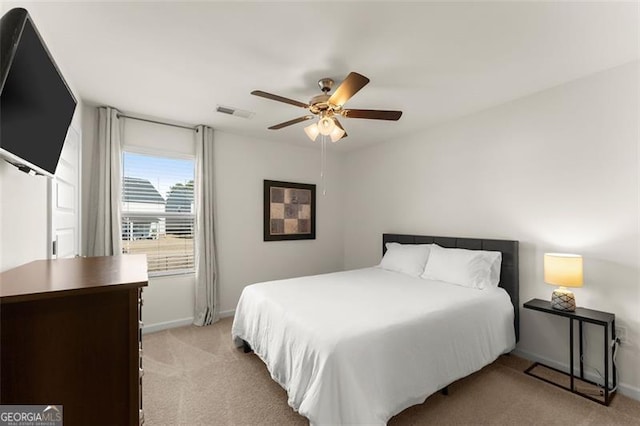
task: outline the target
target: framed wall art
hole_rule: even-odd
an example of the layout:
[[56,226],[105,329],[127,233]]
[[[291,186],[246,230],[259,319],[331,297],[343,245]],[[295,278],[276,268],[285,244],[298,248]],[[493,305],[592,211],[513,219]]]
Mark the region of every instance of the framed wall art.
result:
[[315,239],[316,191],[316,185],[268,180],[264,180],[264,241],[271,241]]

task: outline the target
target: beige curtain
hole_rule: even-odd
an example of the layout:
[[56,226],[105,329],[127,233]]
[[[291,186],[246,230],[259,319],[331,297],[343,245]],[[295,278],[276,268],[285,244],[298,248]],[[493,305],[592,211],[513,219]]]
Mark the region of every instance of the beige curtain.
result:
[[100,256],[121,254],[121,219],[120,215],[121,201],[121,150],[123,126],[116,109],[109,107],[98,107],[98,132],[91,171],[90,200],[88,211],[88,236],[87,255],[92,256]]
[[196,155],[195,196],[196,222],[195,228],[196,250],[195,264],[196,272],[196,283],[194,324],[199,326],[210,325],[218,319],[217,276],[214,224],[214,181],[213,166],[214,162],[213,129],[202,125],[197,127],[196,138]]

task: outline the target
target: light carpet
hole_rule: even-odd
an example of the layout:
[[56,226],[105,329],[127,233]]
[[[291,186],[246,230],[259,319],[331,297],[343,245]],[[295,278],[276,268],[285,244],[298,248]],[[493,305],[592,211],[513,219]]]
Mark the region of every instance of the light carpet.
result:
[[[308,425],[308,420],[295,412],[288,406],[286,393],[270,376],[263,362],[254,354],[245,354],[233,345],[231,339],[232,318],[226,318],[209,327],[189,326],[143,335],[144,354],[143,403],[146,425]],[[422,404],[408,408],[390,420],[389,425],[628,425],[640,425],[640,402],[617,394],[608,408],[523,374],[530,362],[514,356],[504,356],[480,371],[450,385],[448,397],[437,393],[431,396]]]

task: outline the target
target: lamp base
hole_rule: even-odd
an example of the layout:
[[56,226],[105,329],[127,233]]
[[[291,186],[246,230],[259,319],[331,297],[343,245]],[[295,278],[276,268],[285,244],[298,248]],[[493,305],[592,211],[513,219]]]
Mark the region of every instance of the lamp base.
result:
[[551,307],[554,309],[564,311],[569,311],[573,312],[576,308],[575,298],[573,292],[563,287],[561,287],[553,291],[552,296],[551,303]]

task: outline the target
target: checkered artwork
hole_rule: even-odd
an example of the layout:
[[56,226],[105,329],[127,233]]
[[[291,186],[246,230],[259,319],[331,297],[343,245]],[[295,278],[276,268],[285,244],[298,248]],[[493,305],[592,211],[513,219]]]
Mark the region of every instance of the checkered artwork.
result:
[[[265,197],[269,197],[265,201],[265,211],[268,206],[268,224],[265,216],[265,226],[268,226],[268,236],[265,228],[265,240],[315,238],[315,227],[313,223],[315,189],[315,185],[308,185],[269,181],[265,181]],[[271,182],[267,188],[267,182]]]

